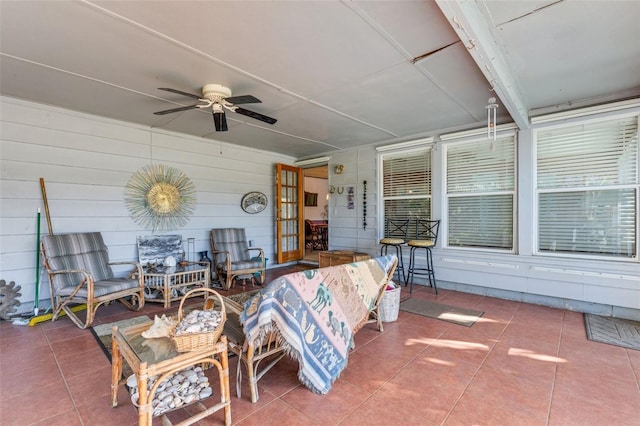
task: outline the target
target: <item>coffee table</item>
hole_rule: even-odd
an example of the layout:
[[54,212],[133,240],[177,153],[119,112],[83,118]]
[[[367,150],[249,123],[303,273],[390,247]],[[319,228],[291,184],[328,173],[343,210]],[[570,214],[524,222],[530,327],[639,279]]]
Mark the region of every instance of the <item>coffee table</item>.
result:
[[[170,268],[161,267],[156,269],[151,269],[147,267],[143,267],[143,280],[145,288],[145,302],[154,302],[163,303],[164,308],[169,308],[172,302],[181,300],[183,293],[195,287],[201,287],[208,288],[210,284],[210,271],[209,262],[191,262],[184,266],[178,266]],[[150,292],[155,297],[150,297]]]
[[[217,343],[204,349],[182,353],[177,352],[169,338],[146,339],[140,334],[150,327],[148,323],[121,328],[114,327],[112,331],[112,379],[111,390],[112,406],[116,407],[118,403],[117,398],[118,389],[122,373],[122,359],[124,358],[132,369],[136,377],[139,391],[138,409],[139,417],[138,422],[139,426],[152,426],[152,402],[157,386],[168,376],[176,372],[195,365],[205,363],[212,364],[218,371],[220,386],[220,402],[207,409],[199,400],[191,404],[196,404],[201,411],[183,421],[180,425],[188,425],[196,422],[219,410],[224,408],[225,425],[231,425],[231,407],[229,381],[227,338],[223,334]],[[152,376],[159,376],[151,389],[147,389],[148,378]],[[170,424],[167,418],[163,415],[163,424]],[[153,346],[148,346],[148,340],[155,341]],[[160,346],[164,350],[157,350]]]

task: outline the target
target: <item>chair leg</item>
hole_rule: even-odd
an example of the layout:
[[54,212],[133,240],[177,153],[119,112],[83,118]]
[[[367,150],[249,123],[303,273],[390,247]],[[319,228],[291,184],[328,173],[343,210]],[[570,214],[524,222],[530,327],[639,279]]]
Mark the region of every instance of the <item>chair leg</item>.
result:
[[411,282],[410,289],[410,294],[412,293],[413,285],[414,272],[415,256],[415,249],[417,248],[412,246],[410,249],[410,255],[408,271],[407,272],[405,282],[405,286],[409,285],[409,281]]
[[438,294],[434,269],[432,255],[432,250],[429,248],[426,249],[427,253],[427,267],[429,280],[429,284],[433,287],[436,295]]
[[424,275],[428,280],[429,287],[433,287],[436,295],[438,294],[436,282],[431,249],[428,247],[424,247],[426,251],[426,268],[416,268],[415,263],[415,252],[418,247],[412,246],[410,250],[410,261],[407,276],[407,283],[411,281],[410,289],[410,293],[412,293],[413,286],[413,282],[416,271],[418,271],[418,275]]
[[[398,259],[398,267],[396,268],[396,272],[398,275],[398,281],[403,280],[400,282],[405,282],[406,286],[406,278],[404,266],[403,264],[402,249],[401,245],[382,244],[380,254],[382,256],[388,254],[388,248],[390,245],[394,247],[396,252],[396,255]],[[402,273],[402,276],[399,274]]]

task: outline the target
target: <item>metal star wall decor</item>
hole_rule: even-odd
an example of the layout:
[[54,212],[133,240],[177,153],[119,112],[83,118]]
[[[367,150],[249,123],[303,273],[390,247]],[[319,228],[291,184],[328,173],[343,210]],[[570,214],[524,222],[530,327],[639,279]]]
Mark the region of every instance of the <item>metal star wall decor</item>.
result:
[[162,165],[150,165],[144,167],[132,175],[126,187],[125,203],[133,220],[146,229],[165,231],[180,228],[187,223],[192,213],[196,202],[195,187],[189,178],[181,171],[173,167]]

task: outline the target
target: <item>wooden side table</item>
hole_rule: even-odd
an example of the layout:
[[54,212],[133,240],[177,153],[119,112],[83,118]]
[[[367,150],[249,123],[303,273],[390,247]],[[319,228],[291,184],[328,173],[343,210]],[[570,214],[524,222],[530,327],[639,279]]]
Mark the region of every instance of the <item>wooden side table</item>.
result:
[[[143,266],[143,280],[145,287],[145,302],[152,302],[163,303],[164,308],[170,308],[172,301],[179,301],[182,297],[182,293],[185,292],[195,286],[209,288],[210,282],[210,271],[208,262],[193,262],[185,266],[180,266],[173,268],[164,268],[156,270],[150,270]],[[154,293],[155,297],[149,295]]]
[[[202,350],[193,351],[184,353],[178,353],[168,338],[152,339],[157,341],[163,339],[167,341],[166,350],[162,351],[155,351],[143,344],[147,340],[140,334],[150,327],[149,323],[120,328],[114,327],[112,331],[112,377],[111,392],[112,406],[116,407],[118,403],[117,398],[118,388],[122,373],[122,359],[125,359],[136,375],[139,393],[138,408],[139,417],[138,422],[139,426],[152,426],[152,401],[158,385],[167,377],[176,372],[200,363],[211,363],[218,371],[220,386],[220,402],[211,407],[207,408],[199,401],[191,404],[197,404],[201,411],[183,421],[181,425],[193,424],[219,410],[224,408],[225,420],[225,425],[231,425],[231,407],[229,381],[227,338],[223,335],[217,343]],[[148,378],[152,376],[159,376],[154,385],[151,389],[147,389]],[[163,424],[170,424],[167,418],[163,414]]]
[[370,259],[370,255],[363,253],[351,251],[343,250],[333,250],[329,251],[324,251],[319,253],[319,267],[325,267],[339,265],[344,264]]

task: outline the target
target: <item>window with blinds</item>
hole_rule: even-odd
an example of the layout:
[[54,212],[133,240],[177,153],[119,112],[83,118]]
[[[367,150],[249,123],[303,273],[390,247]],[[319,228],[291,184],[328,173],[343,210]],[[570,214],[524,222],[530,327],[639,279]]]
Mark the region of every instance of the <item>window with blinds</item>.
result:
[[398,221],[413,218],[430,219],[431,215],[431,149],[424,149],[417,151],[382,154],[382,199],[384,211],[384,218]]
[[500,249],[513,250],[515,182],[515,136],[511,135],[490,143],[485,140],[459,143],[447,146],[446,192],[448,211],[448,246],[453,247]]
[[540,131],[537,135],[538,251],[637,259],[638,242],[639,184],[638,116],[633,116]]

